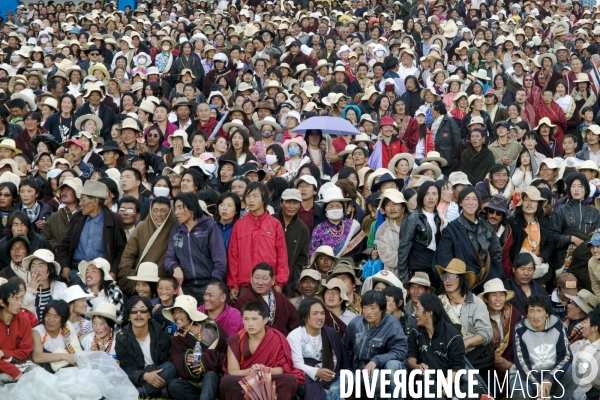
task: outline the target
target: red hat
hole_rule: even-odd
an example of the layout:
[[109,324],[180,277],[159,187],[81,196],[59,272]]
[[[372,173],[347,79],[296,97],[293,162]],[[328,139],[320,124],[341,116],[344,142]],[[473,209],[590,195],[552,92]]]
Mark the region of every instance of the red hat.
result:
[[70,140],[66,142],[65,147],[68,148],[73,144],[78,146],[83,149],[84,149],[84,144],[79,140]]
[[395,127],[396,125],[392,117],[389,116],[385,116],[381,118],[379,124],[380,127],[387,126],[391,126]]
[[486,91],[484,96],[486,96],[491,95],[496,96],[495,90],[492,88],[488,88]]

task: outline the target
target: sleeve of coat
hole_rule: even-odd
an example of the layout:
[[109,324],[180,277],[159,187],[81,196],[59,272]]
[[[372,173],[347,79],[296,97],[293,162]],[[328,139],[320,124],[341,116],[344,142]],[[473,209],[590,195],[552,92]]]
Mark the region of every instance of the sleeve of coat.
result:
[[115,246],[115,254],[113,262],[111,266],[111,272],[117,275],[118,273],[118,269],[122,254],[124,250],[127,240],[126,236],[123,222],[121,218],[118,214],[114,213],[115,221],[115,230],[114,234],[115,236],[114,240],[116,241]]
[[143,378],[145,371],[137,369],[134,359],[133,355],[129,354],[128,350],[128,346],[126,342],[125,335],[121,331],[117,336],[116,340],[115,349],[117,356],[118,354],[121,369],[126,373],[130,381],[135,385],[139,386],[144,383]]
[[126,294],[130,295],[134,293],[135,287],[135,282],[127,278],[130,276],[136,275],[136,264],[139,256],[141,255],[139,243],[139,230],[135,229],[127,243],[122,254],[118,269],[118,285]]
[[72,234],[74,226],[75,219],[71,219],[68,230],[62,238],[56,248],[56,261],[60,264],[61,268],[70,267],[69,251]]
[[211,232],[210,239],[210,251],[213,263],[212,279],[222,282],[226,277],[227,263],[227,255],[223,237],[220,231],[215,223]]
[[418,124],[415,119],[411,117],[405,131],[404,136],[404,140],[409,151],[412,155],[414,152],[420,136],[419,128]]
[[239,226],[239,223],[234,224],[230,238],[228,250],[228,262],[227,275],[227,286],[231,289],[239,289],[238,276],[239,265],[238,248],[238,235],[237,231]]
[[276,280],[275,284],[283,288],[287,283],[290,273],[289,269],[288,260],[287,247],[285,239],[285,234],[282,227],[280,223],[277,223],[276,228],[277,235],[276,246],[276,253],[277,265],[275,270],[276,276],[275,278]]
[[[408,220],[403,223],[401,227],[400,234],[400,240],[398,248],[397,274],[401,282],[409,282],[408,265],[408,257],[411,250],[415,234],[415,224],[409,216]],[[405,224],[409,220],[412,222],[409,224]]]
[[165,269],[168,273],[172,274],[175,267],[179,267],[179,261],[174,249],[173,238],[174,231],[173,230],[170,232],[167,250],[165,254],[164,263]]

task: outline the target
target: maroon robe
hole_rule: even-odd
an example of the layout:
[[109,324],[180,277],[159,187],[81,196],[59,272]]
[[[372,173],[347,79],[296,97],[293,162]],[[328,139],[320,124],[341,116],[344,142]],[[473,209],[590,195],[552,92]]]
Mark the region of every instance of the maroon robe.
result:
[[327,310],[325,314],[326,315],[324,324],[329,327],[336,331],[341,340],[346,332],[347,326],[344,321],[343,321],[338,317],[331,312]]
[[530,129],[534,129],[537,125],[538,118],[536,118],[536,115],[535,110],[532,105],[525,101],[524,106],[521,106],[521,115],[520,115],[522,120],[528,123]]
[[[567,130],[567,122],[566,117],[563,111],[560,107],[556,102],[552,101],[551,106],[546,105],[543,101],[535,108],[536,116],[539,122],[544,117],[549,118],[552,124],[557,126],[557,130],[553,135],[553,137],[556,141],[562,148],[562,141],[564,137]],[[557,155],[562,155],[562,150],[559,154]]]
[[[272,323],[270,325],[286,336],[294,329],[298,327],[297,310],[284,294],[273,290],[275,301],[275,311]],[[235,306],[238,310],[242,310],[243,306],[252,301],[258,301],[269,307],[261,295],[257,294],[251,286],[237,299]]]
[[[250,353],[248,335],[244,329],[227,339],[228,346],[238,361],[241,369],[247,369],[258,363],[271,368],[281,367],[284,372],[280,375],[272,375],[272,379],[275,381],[278,400],[291,400],[296,394],[298,386],[305,383],[304,372],[295,368],[293,364],[291,348],[284,335],[277,330],[265,327],[266,333],[254,353]],[[226,360],[222,366],[225,376],[221,379],[220,390],[223,400],[239,400],[244,398],[239,381],[245,377],[229,375]]]

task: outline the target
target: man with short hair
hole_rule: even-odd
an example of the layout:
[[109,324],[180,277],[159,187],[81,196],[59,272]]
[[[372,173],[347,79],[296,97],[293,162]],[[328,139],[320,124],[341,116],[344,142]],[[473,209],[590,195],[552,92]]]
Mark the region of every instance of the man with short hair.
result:
[[75,139],[69,140],[65,143],[65,148],[69,150],[65,155],[65,159],[70,162],[74,170],[78,173],[81,180],[85,182],[86,180],[90,178],[94,170],[94,166],[90,163],[86,163],[83,158],[84,154],[84,144],[80,140]]
[[398,154],[407,152],[406,143],[397,137],[396,125],[393,119],[388,116],[383,116],[379,122],[379,126],[381,137],[381,145],[379,149],[380,154],[373,154],[374,156],[370,157],[369,161],[377,159],[380,162],[372,164],[370,161],[369,166],[375,169],[387,166],[393,157]]
[[86,101],[84,103],[75,113],[72,118],[75,120],[81,116],[87,114],[94,114],[102,120],[102,124],[101,135],[104,140],[107,141],[111,139],[111,130],[116,121],[116,117],[115,114],[111,108],[102,103],[102,99],[104,98],[104,91],[98,86],[94,84],[87,88],[86,93],[83,97]]
[[547,181],[551,187],[554,187],[555,181],[558,175],[560,169],[552,158],[546,158],[541,161],[538,173],[539,177]]
[[523,315],[527,315],[527,307],[528,299],[533,295],[538,294],[548,296],[545,288],[534,279],[534,275],[537,267],[533,257],[530,253],[520,253],[517,258],[513,266],[512,276],[504,281],[504,285],[507,290],[515,291],[515,296],[509,302]]
[[321,205],[315,202],[315,196],[317,195],[318,185],[316,179],[311,175],[303,175],[294,182],[295,189],[299,189],[302,201],[298,213],[299,218],[304,222],[308,229],[311,235],[314,227],[326,220],[324,211]]
[[243,327],[242,319],[239,310],[229,305],[229,290],[223,282],[215,281],[210,283],[207,287],[203,298],[205,302],[197,310],[206,314],[210,318],[217,322],[222,329],[227,333],[227,338],[239,332]]
[[127,240],[122,219],[117,214],[110,211],[104,204],[108,190],[105,184],[96,181],[88,180],[83,187],[80,197],[81,212],[76,213],[72,216],[69,227],[61,241],[56,247],[56,260],[61,266],[61,276],[66,280],[75,284],[80,284],[81,280],[78,276],[78,267],[80,262],[101,258],[105,259],[112,265],[110,274],[113,280],[116,280],[120,259]]
[[533,398],[548,398],[552,397],[569,399],[577,387],[573,379],[571,354],[569,350],[569,341],[564,330],[562,323],[552,312],[550,301],[547,294],[532,295],[527,302],[524,317],[515,327],[514,343],[515,347],[515,365],[517,372],[511,379],[510,384],[513,399],[529,399],[528,393],[536,393]]
[[41,233],[49,242],[53,252],[63,238],[64,234],[68,229],[73,214],[79,210],[79,200],[83,186],[81,179],[73,177],[67,177],[57,189],[59,191],[60,203],[65,206],[51,214],[43,228]]
[[286,189],[281,196],[281,208],[276,217],[281,223],[285,233],[288,256],[288,264],[290,271],[288,283],[283,289],[283,293],[289,298],[294,295],[294,286],[299,278],[303,269],[308,263],[308,258],[310,234],[305,224],[298,217],[298,213],[302,200],[300,192],[296,189]]
[[140,202],[135,198],[131,196],[125,196],[119,199],[118,206],[118,213],[121,217],[123,221],[125,231],[127,240],[130,238],[136,226],[140,221]]
[[[406,362],[408,347],[406,338],[399,320],[386,312],[387,305],[386,296],[382,293],[371,290],[364,294],[361,302],[362,314],[354,318],[349,324],[342,340],[343,346],[352,364],[352,370],[366,370],[371,378],[375,369],[384,370],[391,370],[391,377],[397,371],[403,369],[402,365]],[[388,393],[394,393],[395,384],[392,379]],[[381,380],[377,379],[375,387],[379,388]],[[376,388],[375,393],[379,395],[380,391]],[[372,345],[377,342],[377,346]]]
[[496,164],[501,164],[509,166],[518,158],[523,146],[518,142],[514,141],[508,137],[509,128],[510,124],[506,121],[500,121],[496,123],[496,135],[497,139],[489,145],[489,150],[491,150],[494,155]]
[[321,274],[316,270],[307,268],[302,271],[296,285],[296,291],[300,293],[300,295],[289,299],[290,301],[297,310],[302,301],[306,298],[312,298],[316,296],[320,291],[319,286],[321,282]]
[[567,295],[566,297],[571,300],[567,306],[567,314],[562,320],[566,332],[568,332],[570,343],[574,343],[583,338],[584,321],[593,310],[597,307],[600,302],[598,298],[586,289],[582,289],[575,295]]
[[119,158],[123,156],[124,152],[120,148],[118,144],[115,140],[110,140],[105,142],[104,147],[97,152],[102,156],[106,169],[114,168],[119,170],[118,162]]
[[275,282],[275,277],[273,268],[269,265],[265,263],[260,263],[253,268],[251,280],[251,285],[248,290],[241,294],[236,302],[235,306],[239,311],[247,304],[254,301],[260,302],[268,307],[269,311],[269,319],[268,324],[282,333],[286,336],[289,332],[298,327],[297,311],[284,294],[273,290]]
[[584,148],[575,154],[577,158],[583,160],[594,160],[597,164],[600,160],[600,126],[596,125],[591,125],[582,131],[582,135],[584,138],[584,142],[587,142],[587,148]]
[[120,181],[120,187],[124,194],[124,196],[131,196],[139,202],[139,213],[141,217],[140,220],[144,220],[150,211],[150,206],[151,200],[147,197],[139,195],[142,183],[142,176],[138,169],[131,167],[125,169],[121,172]]

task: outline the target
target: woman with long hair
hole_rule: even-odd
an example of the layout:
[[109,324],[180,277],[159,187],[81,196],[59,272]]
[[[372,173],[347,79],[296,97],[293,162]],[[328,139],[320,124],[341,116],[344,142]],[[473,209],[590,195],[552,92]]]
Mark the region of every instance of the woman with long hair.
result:
[[371,116],[375,121],[379,121],[382,117],[386,116],[390,116],[394,111],[394,110],[390,108],[390,102],[388,97],[384,93],[383,95],[378,96],[374,103],[374,110],[371,114]]
[[534,108],[538,106],[542,99],[542,92],[540,88],[535,83],[533,75],[526,73],[523,78],[523,88],[527,94],[527,102]]
[[225,154],[220,156],[219,160],[231,160],[236,162],[240,165],[252,160],[256,161],[256,157],[254,155],[249,149],[250,144],[247,132],[241,129],[234,128],[230,132],[230,139],[231,145]]
[[433,132],[427,127],[426,120],[426,114],[424,110],[420,109],[415,113],[415,118],[418,124],[419,128],[419,138],[415,146],[413,154],[417,162],[426,157],[428,153],[435,150],[435,145],[433,137]]
[[124,296],[121,290],[110,274],[110,265],[106,259],[99,258],[89,261],[81,261],[78,267],[79,269],[78,275],[84,286],[84,291],[92,296],[88,301],[89,310],[96,311],[101,303],[108,302],[114,305],[117,309],[116,315],[120,320],[123,316]]
[[49,133],[53,135],[57,142],[61,144],[67,141],[72,136],[77,133],[77,129],[75,127],[75,119],[73,115],[77,107],[75,98],[70,94],[63,94],[59,100],[59,110],[48,117],[43,126]]
[[529,186],[538,172],[537,160],[524,146],[519,155],[511,166],[511,180],[515,189],[520,191]]
[[240,198],[236,193],[230,192],[226,192],[220,196],[216,204],[217,214],[215,219],[223,237],[225,248],[228,249],[229,241],[234,224],[241,216],[242,206]]
[[499,103],[500,103],[506,107],[511,104],[515,102],[515,95],[512,91],[508,90],[506,85],[507,81],[506,77],[502,74],[496,74],[492,82],[493,87]]

